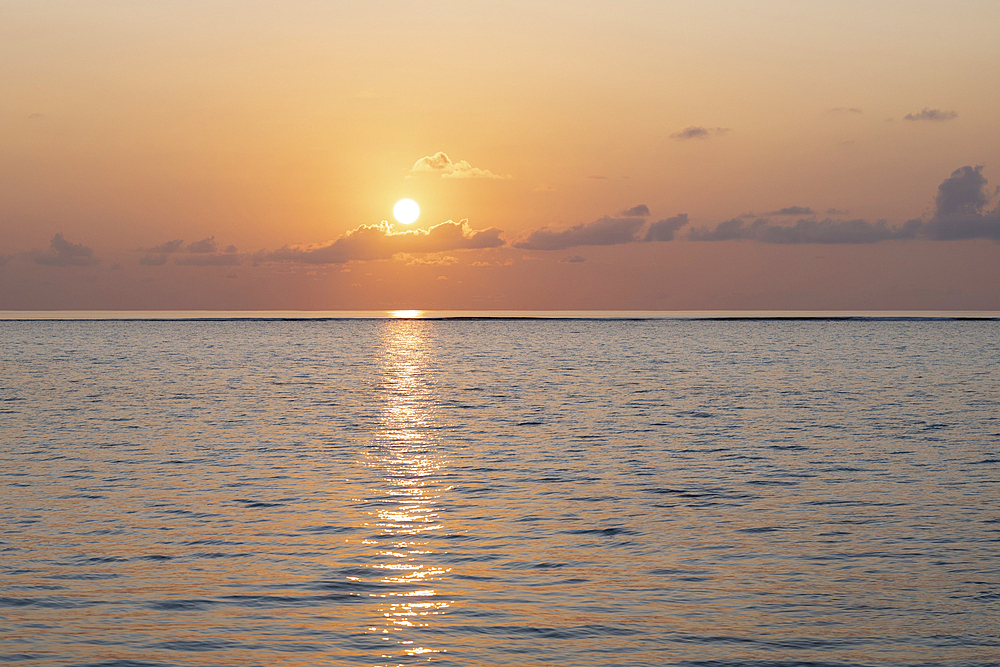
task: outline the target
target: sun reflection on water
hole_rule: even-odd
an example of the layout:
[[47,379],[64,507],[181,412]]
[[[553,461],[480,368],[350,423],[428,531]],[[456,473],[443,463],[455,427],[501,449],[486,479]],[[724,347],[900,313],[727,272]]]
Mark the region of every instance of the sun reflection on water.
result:
[[[364,542],[375,548],[372,567],[385,591],[376,595],[386,599],[377,608],[380,619],[367,628],[370,633],[381,635],[386,644],[382,658],[391,661],[396,658],[426,656],[446,650],[421,640],[420,628],[430,627],[435,617],[444,614],[451,603],[440,598],[435,586],[450,570],[432,564],[434,551],[428,537],[443,528],[439,518],[439,508],[447,489],[439,480],[444,463],[436,439],[433,389],[428,376],[427,324],[416,320],[387,321],[380,346],[381,386],[384,397],[379,416],[379,426],[366,453],[366,463],[383,483],[369,497],[372,537]],[[402,318],[413,317],[418,311],[398,316]]]
[[409,310],[398,310],[390,311],[393,318],[401,319],[405,319],[420,318],[424,311],[419,310],[411,309]]

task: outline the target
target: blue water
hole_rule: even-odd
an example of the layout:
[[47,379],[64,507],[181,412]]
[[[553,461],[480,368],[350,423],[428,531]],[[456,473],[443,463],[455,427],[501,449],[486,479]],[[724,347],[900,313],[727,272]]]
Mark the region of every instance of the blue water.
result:
[[0,321],[0,661],[26,665],[794,665],[1000,665],[1000,322],[931,320],[332,320],[308,321]]

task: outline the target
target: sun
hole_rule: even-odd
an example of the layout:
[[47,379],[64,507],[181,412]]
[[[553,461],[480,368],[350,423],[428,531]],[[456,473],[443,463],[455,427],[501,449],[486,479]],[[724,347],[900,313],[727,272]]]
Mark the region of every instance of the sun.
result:
[[411,224],[419,217],[420,211],[419,205],[413,199],[401,199],[394,205],[393,214],[396,220],[403,224]]

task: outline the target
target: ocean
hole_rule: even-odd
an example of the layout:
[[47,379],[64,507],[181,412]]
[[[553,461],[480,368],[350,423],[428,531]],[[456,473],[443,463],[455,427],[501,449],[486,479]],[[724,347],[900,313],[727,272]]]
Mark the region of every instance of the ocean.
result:
[[0,662],[29,666],[520,665],[583,666],[1000,665],[1000,320],[941,317],[666,317],[622,316],[384,318],[355,313],[339,317],[169,315],[163,318],[2,320],[0,336]]

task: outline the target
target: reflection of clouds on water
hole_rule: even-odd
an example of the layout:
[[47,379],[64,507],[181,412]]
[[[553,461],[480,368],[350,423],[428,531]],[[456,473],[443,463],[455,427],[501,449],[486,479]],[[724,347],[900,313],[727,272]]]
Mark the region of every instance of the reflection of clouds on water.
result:
[[379,360],[381,407],[378,426],[367,449],[365,463],[381,483],[369,499],[372,532],[364,543],[375,549],[372,568],[380,573],[384,602],[377,607],[382,619],[368,628],[369,632],[381,634],[387,643],[381,658],[392,659],[441,652],[441,648],[430,647],[420,640],[419,629],[430,625],[434,617],[444,613],[450,603],[439,599],[434,585],[448,570],[433,565],[426,534],[442,529],[438,509],[446,489],[441,486],[438,475],[444,465],[436,443],[433,389],[428,377],[428,323],[411,320],[387,322],[382,331]]

